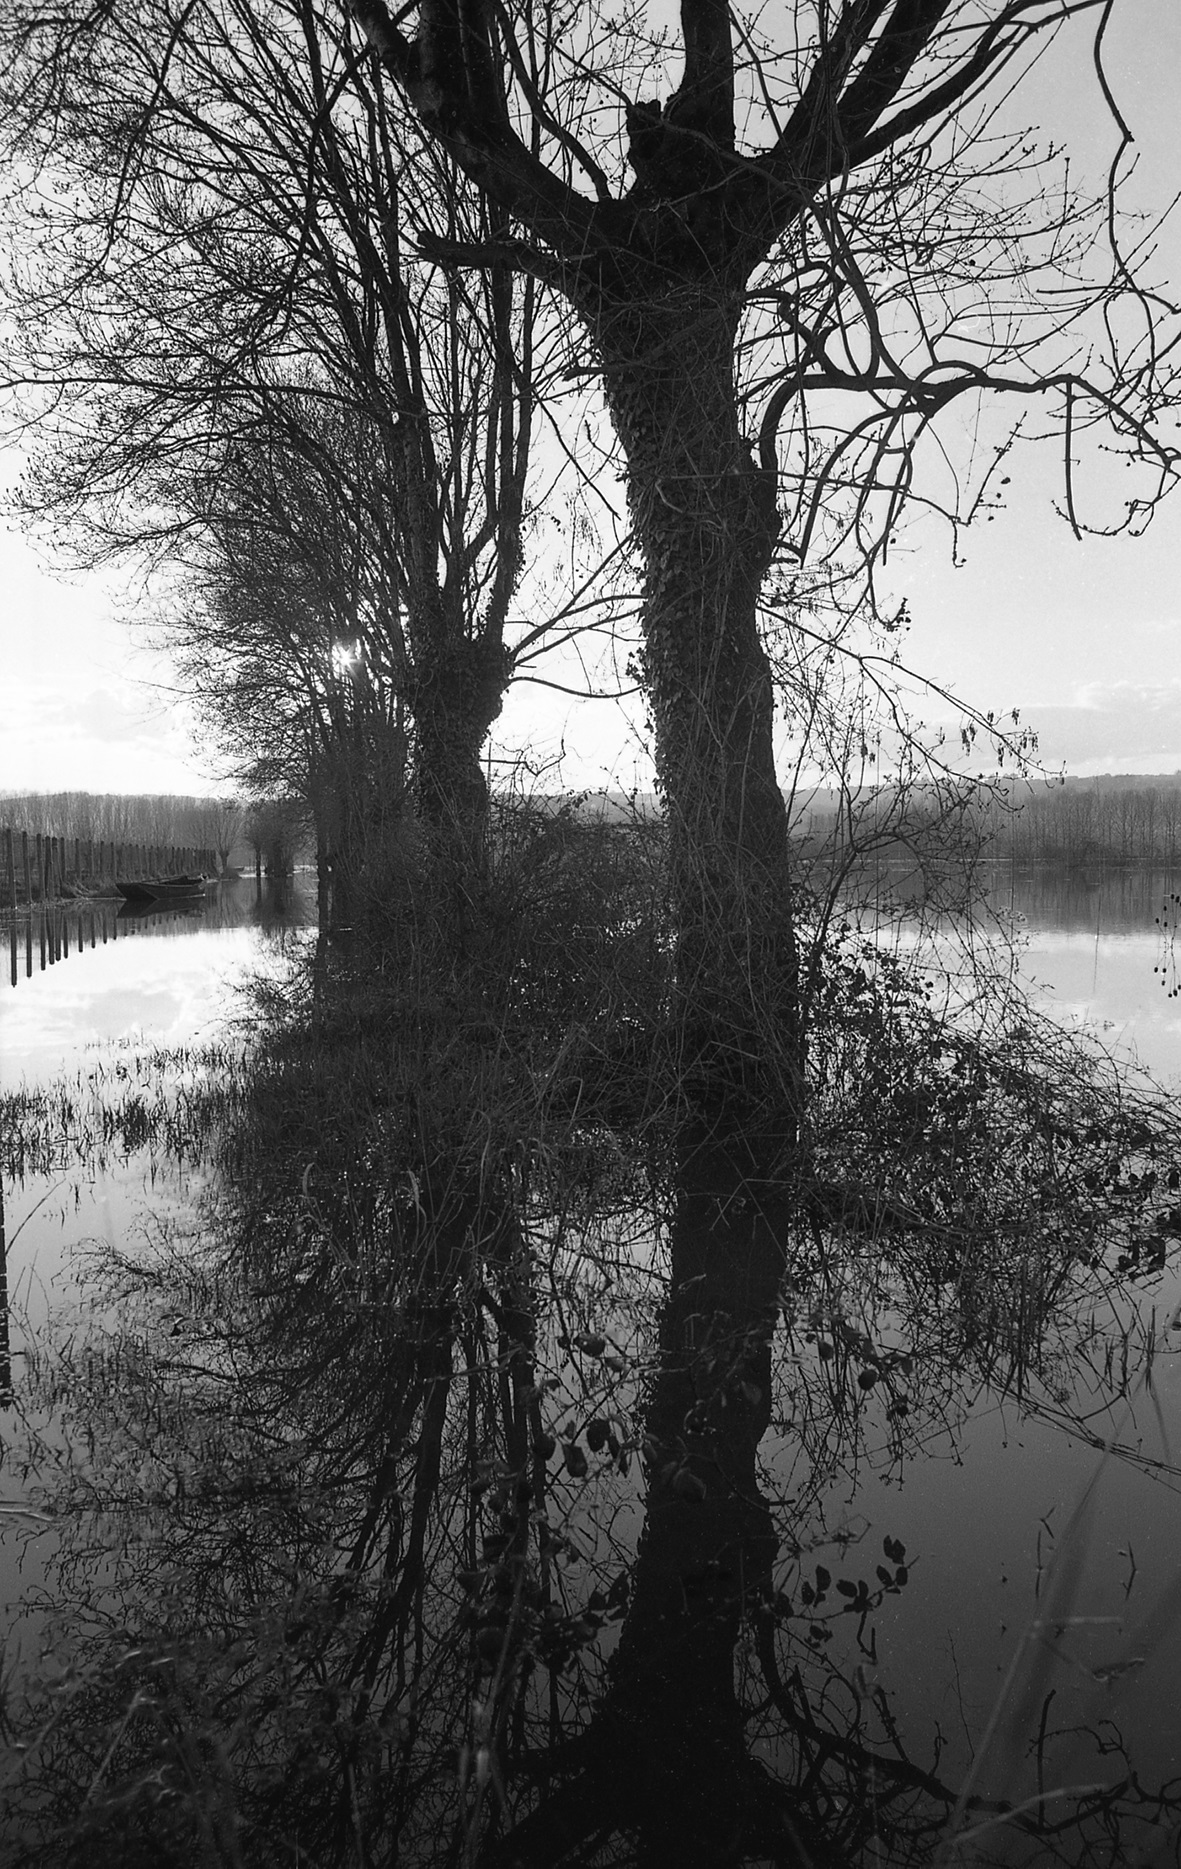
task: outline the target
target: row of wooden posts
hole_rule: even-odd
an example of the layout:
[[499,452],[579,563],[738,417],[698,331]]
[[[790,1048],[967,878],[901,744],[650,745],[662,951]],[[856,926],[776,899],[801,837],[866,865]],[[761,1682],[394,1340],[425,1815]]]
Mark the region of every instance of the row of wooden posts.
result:
[[7,828],[1,833],[4,885],[3,904],[14,912],[73,893],[114,894],[116,881],[217,872],[217,855],[209,849],[63,838]]

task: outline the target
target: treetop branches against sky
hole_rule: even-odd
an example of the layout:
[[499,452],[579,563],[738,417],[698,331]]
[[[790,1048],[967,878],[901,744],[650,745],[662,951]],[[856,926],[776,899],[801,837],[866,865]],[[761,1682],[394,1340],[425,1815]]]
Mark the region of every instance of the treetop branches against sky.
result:
[[[901,599],[913,617],[902,658],[985,705],[1017,705],[1043,729],[1043,752],[1091,767],[1180,765],[1170,645],[1177,617],[1166,526],[1149,524],[1176,474],[1176,258],[1164,125],[1181,66],[1181,27],[1149,0],[853,0],[743,9],[703,0],[682,6],[498,5],[491,0],[431,0],[395,11],[375,0],[116,1],[5,9],[6,116],[14,159],[13,379],[42,461],[85,460],[88,474],[42,473],[33,501],[57,540],[85,515],[44,502],[48,483],[92,492],[95,349],[80,363],[78,309],[110,338],[133,304],[146,201],[175,213],[182,177],[169,163],[189,137],[186,188],[203,196],[208,291],[216,291],[215,229],[244,238],[231,172],[283,143],[313,49],[323,114],[356,113],[360,73],[371,70],[415,201],[408,265],[461,279],[499,265],[536,281],[564,330],[571,376],[590,388],[594,437],[615,436],[620,529],[630,531],[642,600],[637,647],[666,791],[700,790],[705,736],[731,771],[782,770],[789,727],[776,705],[799,662],[797,624],[888,659]],[[291,340],[291,309],[310,292],[308,261],[324,142],[311,113],[280,227],[273,197],[251,231],[267,316],[216,334],[202,306],[217,395],[195,410],[179,324],[172,363],[154,353],[166,461],[183,377],[185,435],[214,434],[249,367],[306,394],[310,347]],[[559,666],[553,690],[512,689],[497,730],[506,741],[569,735],[583,757],[576,778],[610,774],[619,715],[579,711]],[[445,168],[494,213],[478,236],[433,184]],[[101,494],[143,524],[144,486],[124,454]],[[575,401],[553,393],[551,442],[576,450]],[[92,598],[55,592],[61,615],[100,635]],[[156,460],[151,509],[168,503]],[[275,83],[260,84],[259,46]]]

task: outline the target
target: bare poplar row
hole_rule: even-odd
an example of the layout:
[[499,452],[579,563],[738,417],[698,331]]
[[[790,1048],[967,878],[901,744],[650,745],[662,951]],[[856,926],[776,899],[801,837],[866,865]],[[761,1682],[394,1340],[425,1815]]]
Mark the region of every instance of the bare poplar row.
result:
[[1033,788],[1015,814],[994,806],[980,813],[992,840],[992,854],[1030,860],[1084,863],[1160,863],[1170,867],[1181,863],[1181,785],[1164,779],[1158,785],[1096,785],[1082,780],[1051,789]]

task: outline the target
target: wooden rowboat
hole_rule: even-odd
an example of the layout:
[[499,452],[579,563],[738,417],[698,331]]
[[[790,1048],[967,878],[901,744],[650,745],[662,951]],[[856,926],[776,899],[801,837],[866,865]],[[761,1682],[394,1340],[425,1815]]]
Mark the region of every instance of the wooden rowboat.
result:
[[200,895],[204,891],[205,879],[202,875],[184,875],[179,877],[117,880],[116,886],[121,896],[128,902],[146,902],[190,898]]

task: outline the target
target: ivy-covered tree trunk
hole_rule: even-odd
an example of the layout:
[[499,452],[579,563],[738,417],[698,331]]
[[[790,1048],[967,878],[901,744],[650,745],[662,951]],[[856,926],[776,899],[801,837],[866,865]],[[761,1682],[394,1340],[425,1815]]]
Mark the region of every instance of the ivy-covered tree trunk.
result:
[[490,800],[482,757],[489,730],[501,711],[511,666],[496,633],[489,639],[481,635],[449,643],[439,639],[423,645],[416,657],[409,698],[414,721],[416,787],[422,821],[438,845],[438,853],[447,853],[478,872],[483,866]]
[[668,810],[677,953],[676,1025],[685,1084],[711,1138],[726,1128],[742,1139],[737,1175],[766,1174],[793,1127],[798,1065],[795,1025],[795,960],[787,815],[773,760],[773,684],[757,621],[757,600],[780,534],[774,479],[754,462],[740,431],[732,370],[737,301],[711,281],[637,293],[632,305],[597,310],[594,322],[608,403],[627,457],[630,502],[646,560],[643,663],[656,737],[658,771]]

